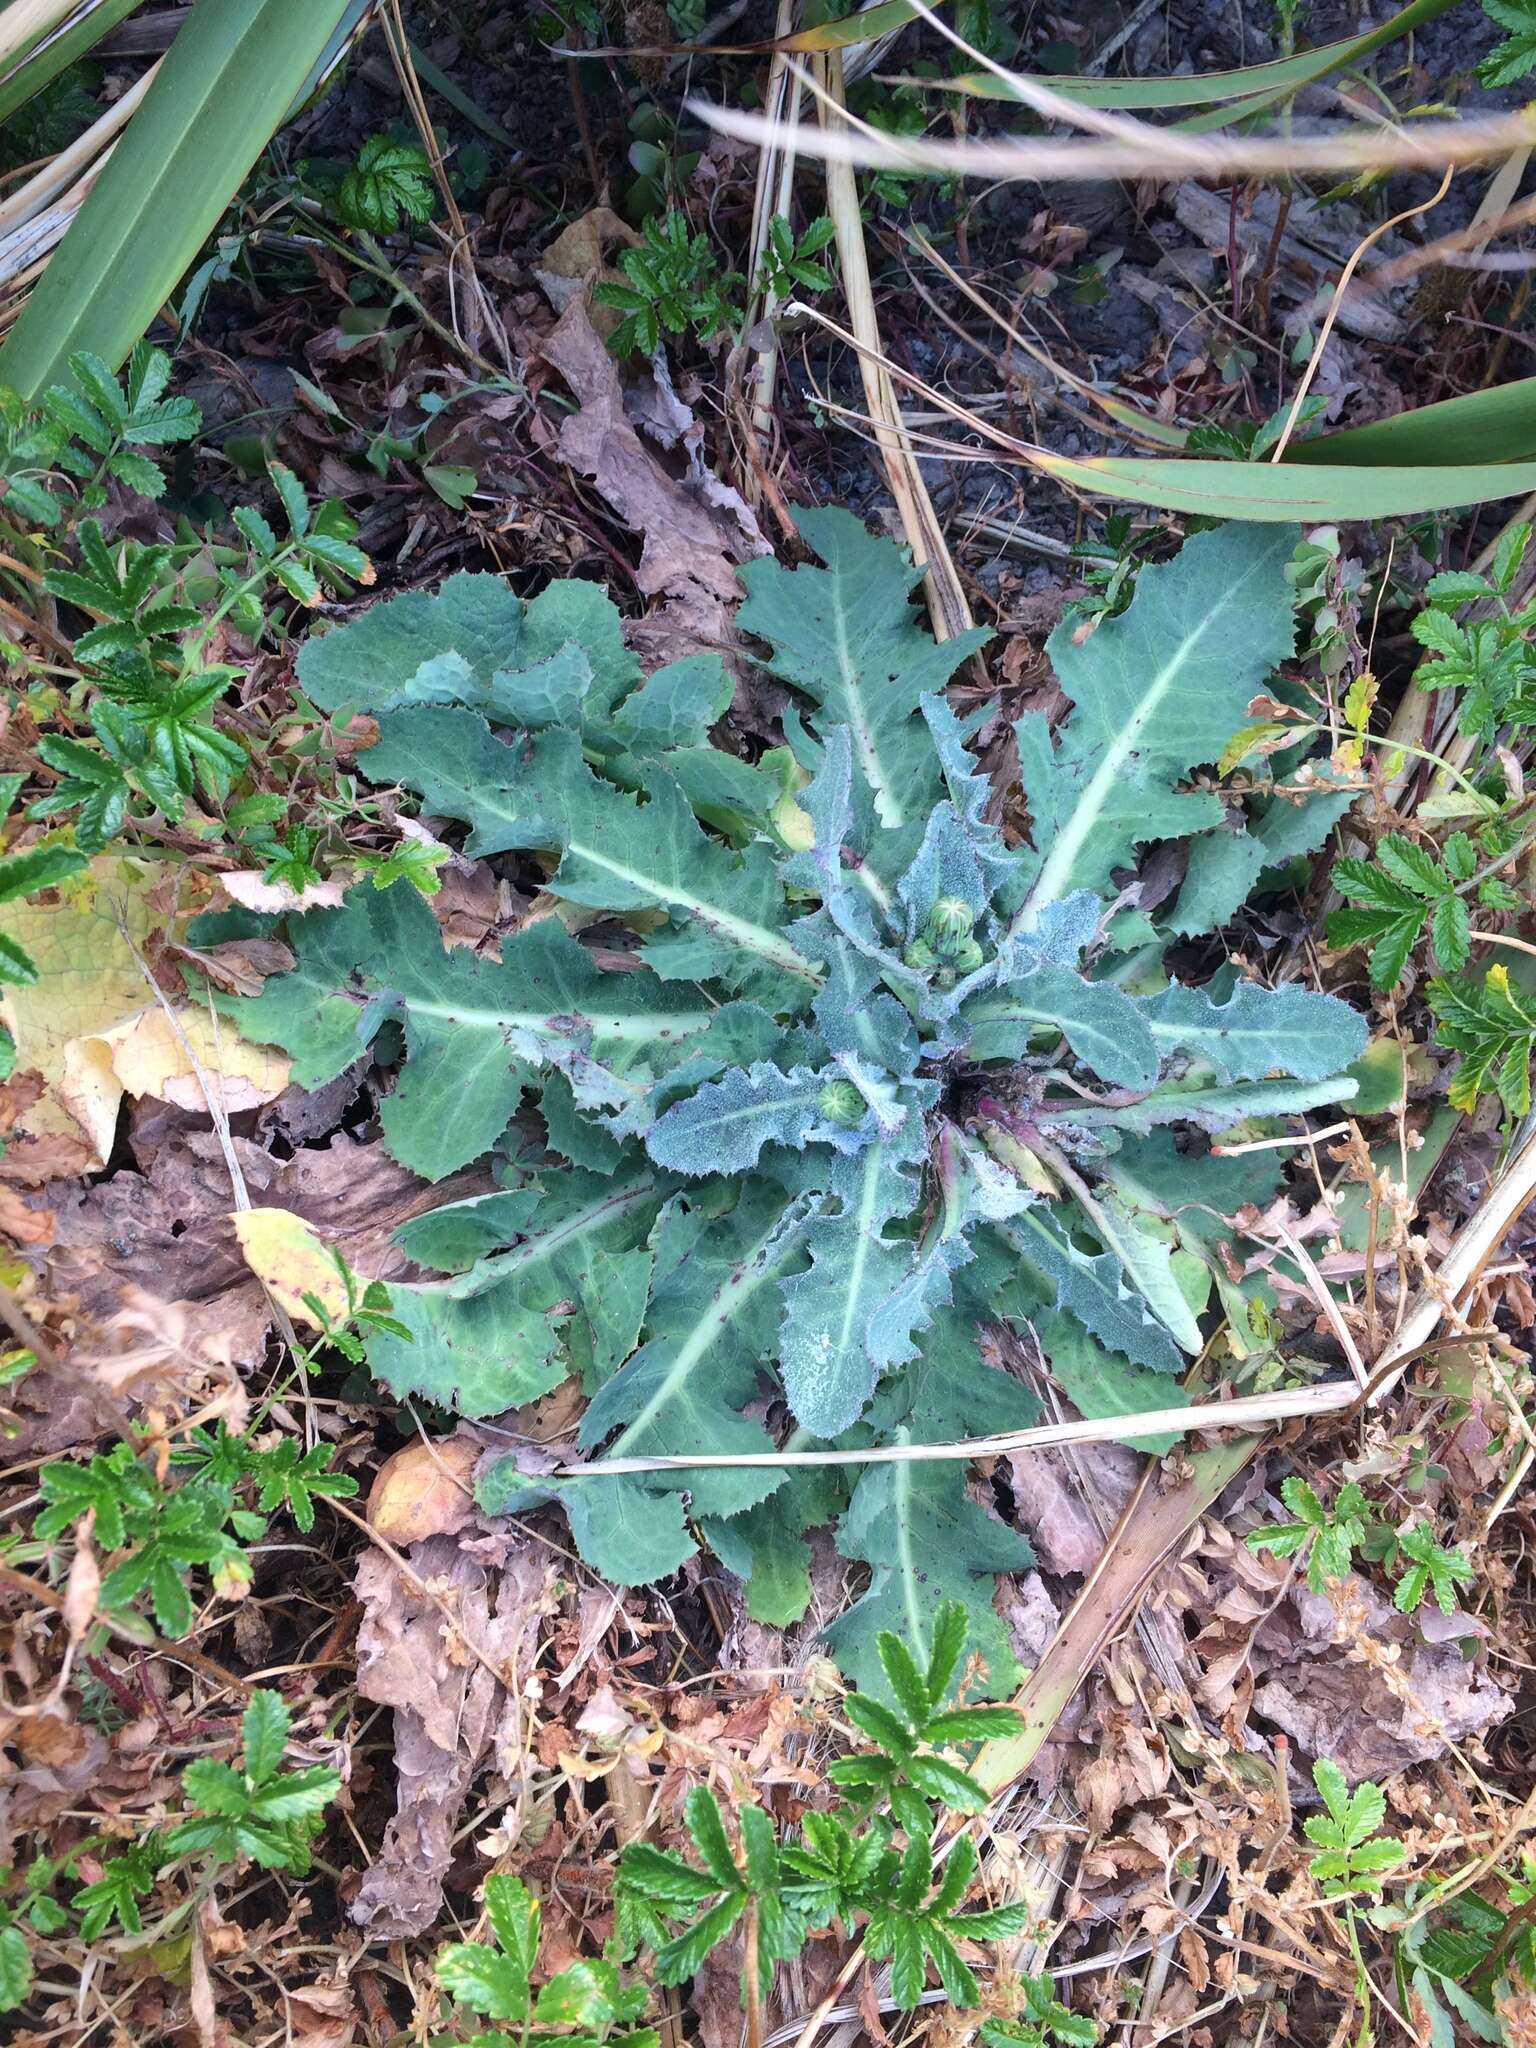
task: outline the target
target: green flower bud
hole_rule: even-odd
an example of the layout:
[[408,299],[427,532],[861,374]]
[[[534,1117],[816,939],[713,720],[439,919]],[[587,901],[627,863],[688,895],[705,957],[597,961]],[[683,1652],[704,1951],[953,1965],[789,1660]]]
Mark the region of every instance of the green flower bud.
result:
[[971,940],[976,915],[963,900],[952,897],[938,899],[928,917],[923,935],[936,952],[948,958],[953,958],[958,947]]
[[938,957],[933,948],[925,939],[920,937],[907,946],[902,954],[903,964],[919,972],[932,972],[938,964]]
[[836,1078],[827,1082],[821,1090],[818,1103],[819,1112],[826,1120],[842,1127],[852,1129],[862,1122],[866,1109],[864,1098],[855,1084],[846,1078]]

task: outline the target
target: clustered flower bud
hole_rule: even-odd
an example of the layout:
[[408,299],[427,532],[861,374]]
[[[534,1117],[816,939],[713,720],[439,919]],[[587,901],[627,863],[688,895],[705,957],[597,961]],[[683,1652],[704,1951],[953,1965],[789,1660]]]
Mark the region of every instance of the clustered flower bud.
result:
[[973,936],[975,913],[961,898],[945,897],[934,904],[921,934],[903,952],[903,963],[919,971],[932,974],[940,988],[951,988],[960,977],[975,971],[983,962],[982,948]]

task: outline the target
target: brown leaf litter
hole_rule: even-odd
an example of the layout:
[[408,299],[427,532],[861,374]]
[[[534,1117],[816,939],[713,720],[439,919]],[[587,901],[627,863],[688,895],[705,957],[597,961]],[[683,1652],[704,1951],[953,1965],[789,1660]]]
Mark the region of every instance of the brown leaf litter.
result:
[[435,1534],[405,1552],[410,1578],[383,1552],[370,1549],[360,1560],[354,1587],[365,1612],[357,1637],[359,1695],[393,1708],[397,1806],[377,1855],[364,1873],[351,1906],[352,1919],[375,1940],[422,1934],[438,1920],[460,1812],[476,1774],[487,1761],[505,1783],[509,1838],[515,1841],[524,1793],[529,1729],[523,1688],[531,1675],[540,1622],[552,1598],[556,1561],[546,1547],[513,1531],[486,1545],[487,1556],[471,1555],[457,1536]]
[[564,418],[557,433],[561,458],[592,482],[620,519],[642,537],[642,553],[635,577],[641,593],[664,600],[642,633],[631,631],[630,640],[653,663],[702,650],[723,650],[733,644],[732,618],[741,593],[734,566],[770,550],[746,504],[706,469],[700,452],[702,436],[680,422],[674,393],[670,409],[652,404],[648,422],[666,446],[688,446],[687,474],[678,479],[643,442],[626,409],[626,394],[617,368],[582,298],[574,298],[539,347],[544,359],[558,372],[579,402],[579,411]]

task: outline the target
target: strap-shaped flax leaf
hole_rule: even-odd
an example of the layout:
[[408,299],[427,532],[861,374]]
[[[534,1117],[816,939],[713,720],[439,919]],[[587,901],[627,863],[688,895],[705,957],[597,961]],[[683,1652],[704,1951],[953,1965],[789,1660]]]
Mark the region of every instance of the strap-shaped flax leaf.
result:
[[0,379],[29,399],[67,377],[70,354],[87,349],[116,368],[150,326],[284,117],[346,10],[345,0],[197,0],[143,101],[53,256],[0,353]]
[[[1246,67],[1181,76],[1115,77],[1039,76],[1029,81],[1077,104],[1112,111],[1148,111],[1171,108],[1208,107],[1227,100],[1236,104],[1220,108],[1213,119],[1186,124],[1198,129],[1225,124],[1258,112],[1333,71],[1358,64],[1374,52],[1446,13],[1459,0],[1415,0],[1372,29],[1289,57]],[[942,82],[940,86],[976,97],[1007,101],[1017,97],[1004,78],[982,71]],[[852,24],[827,24],[828,29]]]

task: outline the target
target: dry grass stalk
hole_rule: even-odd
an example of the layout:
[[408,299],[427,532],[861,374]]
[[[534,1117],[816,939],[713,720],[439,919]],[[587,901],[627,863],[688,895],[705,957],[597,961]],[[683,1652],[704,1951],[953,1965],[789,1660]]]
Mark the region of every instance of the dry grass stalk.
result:
[[[909,545],[925,569],[924,586],[936,638],[949,639],[969,630],[973,622],[956,570],[915,457],[881,346],[857,187],[849,162],[828,161],[826,183],[828,211],[836,227],[836,242],[853,339],[858,351],[867,404],[888,480]],[[823,133],[836,134],[848,117],[843,102],[841,52],[815,58]]]
[[[1498,158],[1531,145],[1536,133],[1536,114],[1529,111],[1462,121],[1424,122],[1411,129],[1384,126],[1344,129],[1310,135],[1192,134],[1132,122],[1136,139],[987,138],[952,142],[892,139],[849,116],[841,129],[800,127],[796,140],[807,155],[869,168],[1040,182],[1206,178],[1228,182],[1239,178],[1443,169]],[[687,110],[712,127],[743,142],[762,143],[769,132],[763,117],[692,97]]]

